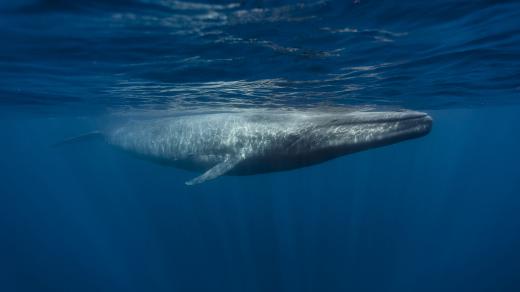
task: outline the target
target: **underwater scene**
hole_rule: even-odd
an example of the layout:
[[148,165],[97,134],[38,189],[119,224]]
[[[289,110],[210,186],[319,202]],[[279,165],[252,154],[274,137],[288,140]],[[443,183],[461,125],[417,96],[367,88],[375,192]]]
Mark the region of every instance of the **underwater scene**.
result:
[[458,291],[520,291],[520,1],[463,1],[281,0],[73,0],[2,0],[0,10],[0,291],[259,291]]

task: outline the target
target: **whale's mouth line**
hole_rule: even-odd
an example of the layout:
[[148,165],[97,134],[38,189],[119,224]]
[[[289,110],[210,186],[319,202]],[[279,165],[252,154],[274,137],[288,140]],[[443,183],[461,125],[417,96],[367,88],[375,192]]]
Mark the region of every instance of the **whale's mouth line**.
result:
[[418,136],[422,136],[430,132],[433,124],[433,119],[427,114],[421,114],[408,117],[402,117],[388,120],[383,120],[371,122],[369,123],[375,126],[380,126],[385,127],[387,123],[388,131],[382,135],[387,138],[394,137],[392,138],[400,137],[402,138],[410,135],[413,137]]
[[425,114],[420,114],[422,115],[418,115],[403,117],[398,117],[379,119],[370,120],[370,119],[354,121],[349,121],[348,124],[375,124],[396,123],[411,123],[415,121],[418,123],[431,123],[432,119],[429,115]]
[[429,121],[432,119],[431,118],[428,114],[424,113],[420,113],[412,115],[401,117],[397,117],[382,119],[378,120],[368,121],[366,122],[373,123],[385,123],[404,122],[408,122],[416,120],[419,121]]
[[417,127],[421,128],[426,127],[426,128],[431,127],[431,125],[433,121],[431,117],[427,115],[424,115],[426,116],[404,119],[397,122],[402,122],[403,126],[408,126],[412,128],[416,128]]

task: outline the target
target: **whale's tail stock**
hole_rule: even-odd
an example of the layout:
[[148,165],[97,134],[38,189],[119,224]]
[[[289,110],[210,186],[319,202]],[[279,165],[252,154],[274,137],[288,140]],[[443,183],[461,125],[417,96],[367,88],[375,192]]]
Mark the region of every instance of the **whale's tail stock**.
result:
[[51,146],[54,147],[60,147],[65,145],[74,144],[82,142],[94,141],[99,140],[103,140],[104,136],[102,132],[98,131],[94,131],[92,132],[86,133],[81,135],[69,138],[56,143]]

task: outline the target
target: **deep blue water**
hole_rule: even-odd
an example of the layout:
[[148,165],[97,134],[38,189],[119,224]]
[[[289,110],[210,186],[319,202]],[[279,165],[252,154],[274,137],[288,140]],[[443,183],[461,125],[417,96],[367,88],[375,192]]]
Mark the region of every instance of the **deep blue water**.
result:
[[[210,1],[188,2],[161,0],[110,1],[8,0],[0,1],[0,291],[520,291],[520,68],[520,1]],[[345,107],[421,110],[434,117],[434,130],[426,137],[339,158],[320,165],[287,172],[241,177],[224,177],[191,188],[183,184],[196,174],[140,160],[100,143],[86,143],[58,149],[49,146],[62,139],[97,129],[113,118],[203,111],[269,107],[275,109]]]

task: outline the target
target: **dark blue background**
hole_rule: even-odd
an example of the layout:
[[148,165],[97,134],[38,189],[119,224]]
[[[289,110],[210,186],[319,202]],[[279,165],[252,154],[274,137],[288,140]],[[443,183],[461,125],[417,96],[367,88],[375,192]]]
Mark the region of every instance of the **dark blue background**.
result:
[[475,110],[453,110],[431,111],[436,123],[433,132],[425,138],[356,154],[313,167],[289,172],[245,177],[225,177],[194,187],[185,186],[184,182],[197,174],[160,166],[128,156],[100,143],[87,143],[63,149],[48,147],[64,134],[93,127],[89,120],[75,118],[13,119],[1,123],[2,139],[0,161],[2,176],[0,182],[1,204],[0,221],[1,227],[2,291],[91,291],[98,290],[209,291],[516,291],[520,287],[519,268],[520,222],[518,212],[520,205],[519,141],[516,135],[520,129],[519,108],[491,108]]
[[[520,291],[520,171],[520,135],[520,108],[518,104],[520,81],[520,7],[516,1],[321,1],[246,1],[240,4],[223,1],[209,5],[170,1],[26,1],[0,1],[0,291],[477,291]],[[102,143],[85,143],[63,148],[49,147],[61,139],[97,129],[113,115],[166,113],[188,110],[252,107],[305,107],[345,105],[423,110],[434,116],[434,130],[426,137],[337,159],[317,166],[289,172],[245,177],[225,177],[190,188],[183,183],[197,174],[161,166],[123,154]]]

